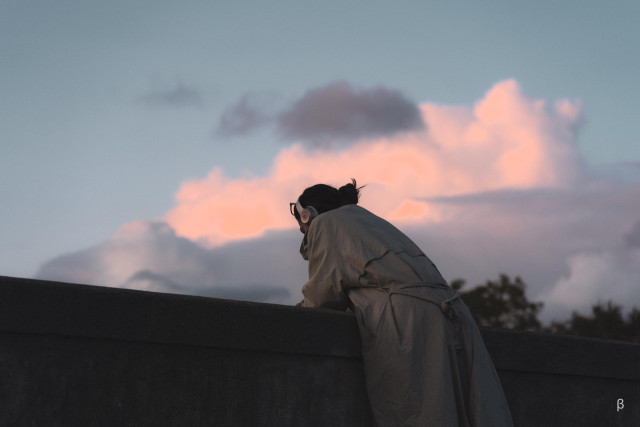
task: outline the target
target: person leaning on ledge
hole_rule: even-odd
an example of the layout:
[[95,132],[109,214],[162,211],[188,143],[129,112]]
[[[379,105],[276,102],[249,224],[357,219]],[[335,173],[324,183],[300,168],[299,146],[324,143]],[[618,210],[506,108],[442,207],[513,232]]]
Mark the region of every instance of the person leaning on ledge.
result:
[[303,258],[308,261],[309,281],[302,287],[303,301],[298,305],[354,311],[360,332],[367,390],[375,422],[379,426],[513,426],[512,419],[499,378],[477,327],[468,309],[456,292],[451,289],[434,264],[418,246],[393,225],[358,205],[360,191],[355,180],[337,189],[326,184],[317,184],[305,190],[289,208],[304,235],[300,248]]

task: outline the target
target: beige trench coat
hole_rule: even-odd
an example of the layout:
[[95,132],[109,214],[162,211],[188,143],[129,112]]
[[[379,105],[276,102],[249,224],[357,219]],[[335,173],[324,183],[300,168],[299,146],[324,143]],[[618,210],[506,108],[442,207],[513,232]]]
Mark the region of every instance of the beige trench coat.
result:
[[361,335],[367,390],[375,421],[380,426],[512,426],[512,421],[499,379],[473,318],[458,294],[450,288],[430,259],[405,235],[389,223],[357,205],[348,205],[320,215],[313,220],[299,250],[309,262],[309,280],[303,287],[303,306],[339,309],[352,308],[356,315]]

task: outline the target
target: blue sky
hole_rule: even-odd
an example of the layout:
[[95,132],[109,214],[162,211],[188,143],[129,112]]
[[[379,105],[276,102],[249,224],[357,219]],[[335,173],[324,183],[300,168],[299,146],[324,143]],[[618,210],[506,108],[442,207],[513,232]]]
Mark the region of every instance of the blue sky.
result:
[[[525,96],[550,103],[564,98],[581,104],[580,127],[574,142],[590,174],[604,174],[615,181],[636,182],[640,158],[637,75],[640,64],[640,3],[633,1],[602,2],[592,1],[377,2],[303,2],[107,1],[7,1],[0,2],[0,236],[0,274],[33,278],[44,264],[63,254],[78,253],[108,240],[122,226],[136,220],[162,220],[176,205],[175,197],[185,181],[203,178],[219,167],[227,179],[263,177],[273,168],[275,158],[293,142],[284,138],[271,119],[313,91],[341,81],[359,89],[385,88],[414,103],[472,107],[497,84],[513,78]],[[220,119],[244,99],[266,124],[233,134],[220,132]]]

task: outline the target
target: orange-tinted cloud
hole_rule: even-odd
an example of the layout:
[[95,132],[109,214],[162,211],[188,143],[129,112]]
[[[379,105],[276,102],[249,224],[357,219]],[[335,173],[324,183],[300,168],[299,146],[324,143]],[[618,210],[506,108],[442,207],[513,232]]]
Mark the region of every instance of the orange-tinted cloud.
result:
[[579,124],[581,108],[580,103],[562,100],[551,106],[544,101],[527,98],[522,94],[516,81],[508,80],[494,86],[473,107],[459,106],[453,107],[427,103],[420,105],[420,111],[427,128],[398,134],[390,138],[368,139],[341,151],[306,150],[301,143],[281,150],[267,176],[238,179],[226,178],[222,169],[215,167],[207,177],[183,183],[176,196],[177,206],[166,215],[167,222],[182,236],[217,247],[231,241],[260,237],[268,230],[280,230],[298,226],[288,212],[288,205],[308,186],[321,182],[336,186],[344,185],[352,176],[361,184],[369,184],[363,191],[362,204],[376,213],[395,221],[418,222],[443,220],[447,213],[438,210],[427,200],[432,197],[460,195],[491,190],[567,186],[580,177],[581,161],[575,146],[576,130]]

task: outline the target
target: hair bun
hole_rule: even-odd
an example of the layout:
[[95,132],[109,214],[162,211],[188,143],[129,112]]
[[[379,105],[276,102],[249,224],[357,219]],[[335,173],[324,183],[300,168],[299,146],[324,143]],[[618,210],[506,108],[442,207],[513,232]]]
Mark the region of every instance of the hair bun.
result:
[[352,182],[347,184],[343,186],[338,189],[338,196],[342,205],[353,204],[357,204],[359,199],[359,189],[357,186],[356,180],[352,178]]

